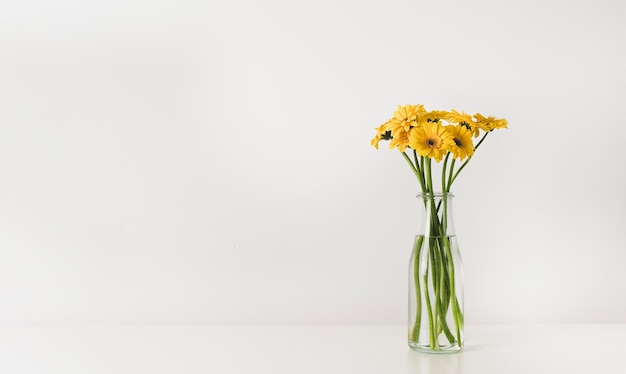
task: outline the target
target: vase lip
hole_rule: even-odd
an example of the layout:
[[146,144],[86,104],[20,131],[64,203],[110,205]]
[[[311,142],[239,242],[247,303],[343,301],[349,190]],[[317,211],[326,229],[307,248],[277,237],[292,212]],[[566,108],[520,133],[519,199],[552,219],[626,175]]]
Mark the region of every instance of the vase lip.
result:
[[452,198],[456,196],[453,193],[449,192],[435,192],[433,193],[429,192],[427,193],[421,192],[415,197],[422,198],[442,198],[447,197]]

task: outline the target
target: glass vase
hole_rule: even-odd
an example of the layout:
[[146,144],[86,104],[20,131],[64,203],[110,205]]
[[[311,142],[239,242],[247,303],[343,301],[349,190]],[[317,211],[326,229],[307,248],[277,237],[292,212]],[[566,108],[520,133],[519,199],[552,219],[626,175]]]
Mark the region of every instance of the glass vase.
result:
[[409,302],[408,345],[414,350],[431,353],[450,353],[459,351],[463,346],[464,313],[463,308],[463,275],[462,262],[453,223],[452,206],[453,195],[449,193],[426,193],[418,195],[420,218],[410,261],[409,272]]

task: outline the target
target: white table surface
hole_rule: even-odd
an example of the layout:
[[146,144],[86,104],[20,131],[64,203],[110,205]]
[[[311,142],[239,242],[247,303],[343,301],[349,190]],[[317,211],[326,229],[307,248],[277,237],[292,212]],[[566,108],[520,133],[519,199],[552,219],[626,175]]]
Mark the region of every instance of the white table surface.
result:
[[323,373],[327,374],[410,373],[497,373],[501,374],[522,373],[607,373],[626,374],[626,325],[471,325],[466,327],[466,345],[462,353],[443,355],[425,354],[411,351],[405,342],[405,326],[277,326],[255,327],[167,326],[0,326],[0,374],[31,373],[214,373],[218,374],[239,373]]

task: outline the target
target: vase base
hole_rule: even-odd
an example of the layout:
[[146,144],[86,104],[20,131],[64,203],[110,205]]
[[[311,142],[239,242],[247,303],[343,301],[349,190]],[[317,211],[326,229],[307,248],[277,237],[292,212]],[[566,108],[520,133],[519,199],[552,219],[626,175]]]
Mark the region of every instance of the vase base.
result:
[[414,342],[409,341],[408,344],[411,349],[415,351],[427,353],[432,354],[445,354],[456,353],[461,351],[461,347],[455,344],[451,345],[440,346],[436,349],[431,349],[430,344],[418,344]]

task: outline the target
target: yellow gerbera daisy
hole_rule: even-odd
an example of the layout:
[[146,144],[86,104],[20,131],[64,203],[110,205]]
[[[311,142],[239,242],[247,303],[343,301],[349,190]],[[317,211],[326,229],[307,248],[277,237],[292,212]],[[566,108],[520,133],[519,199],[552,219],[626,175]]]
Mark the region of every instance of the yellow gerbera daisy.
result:
[[448,117],[450,122],[458,124],[465,124],[470,125],[473,123],[472,116],[464,112],[459,113],[458,111],[454,110],[453,110],[449,112],[449,117]]
[[409,146],[417,152],[421,156],[432,158],[439,162],[447,152],[448,147],[455,142],[449,132],[445,130],[441,124],[437,122],[429,122],[420,127],[412,129],[409,134]]
[[507,128],[508,130],[508,122],[506,119],[502,118],[501,119],[497,119],[492,122],[493,129]]
[[408,136],[409,138],[409,132],[403,131],[399,131],[391,140],[389,146],[390,149],[397,147],[399,151],[404,152],[408,146],[409,141]]
[[458,125],[454,126],[446,126],[445,128],[452,137],[453,142],[447,149],[453,154],[454,158],[462,160],[473,155],[474,151],[474,148],[472,140],[472,131],[463,125]]
[[474,118],[478,126],[482,129],[487,132],[502,128],[508,128],[508,123],[506,119],[498,119],[492,116],[486,117],[479,113],[475,113]]
[[394,113],[393,118],[389,122],[388,129],[394,137],[402,131],[407,132],[411,129],[411,127],[417,126],[417,120],[418,114],[423,109],[423,105],[406,105],[404,106],[398,106],[398,108]]
[[371,140],[371,145],[378,149],[378,144],[380,140],[385,139],[385,135],[388,130],[387,131],[387,126],[388,122],[386,122],[386,123],[377,128],[376,129],[377,133],[375,137]]
[[462,125],[471,130],[476,138],[479,134],[479,128],[472,118],[472,116],[464,112],[459,113],[458,111],[452,110],[449,114],[448,118],[450,123]]
[[420,123],[427,122],[432,122],[439,121],[443,120],[448,121],[449,113],[446,111],[442,111],[434,110],[436,111],[432,111],[426,112],[420,116],[419,121]]

